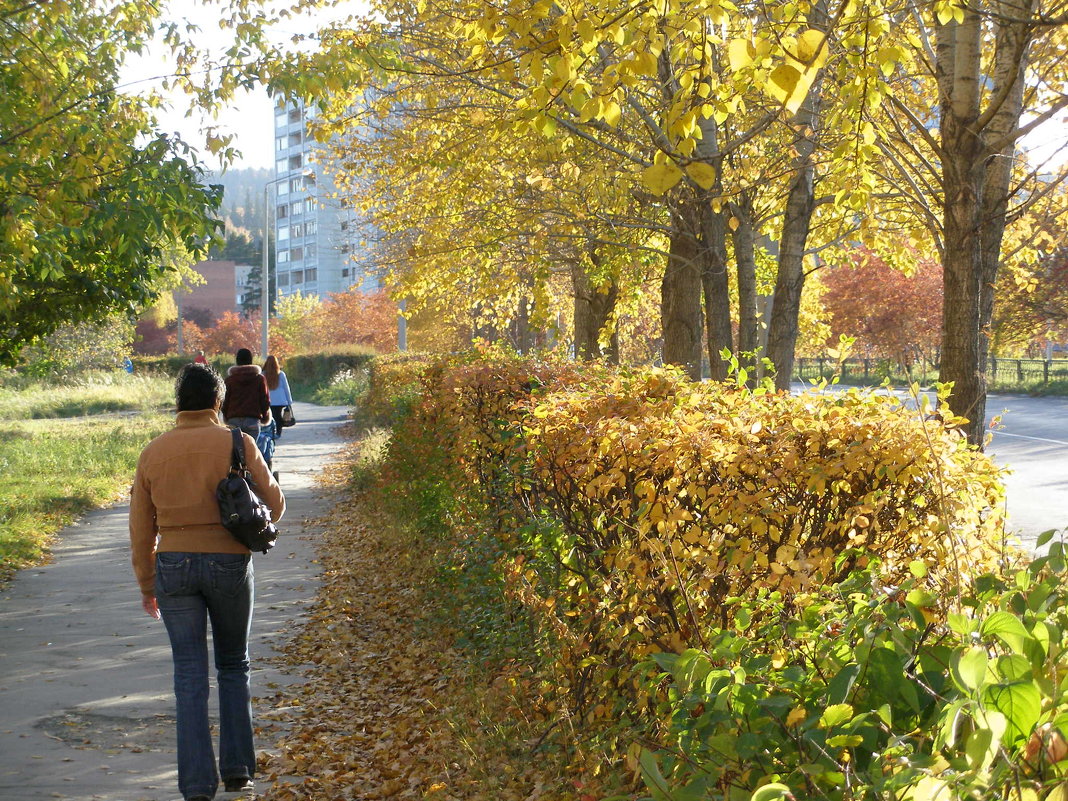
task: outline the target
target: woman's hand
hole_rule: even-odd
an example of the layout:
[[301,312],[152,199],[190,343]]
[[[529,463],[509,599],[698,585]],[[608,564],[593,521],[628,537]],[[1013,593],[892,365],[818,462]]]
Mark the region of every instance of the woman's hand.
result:
[[151,617],[156,620],[160,620],[161,616],[155,595],[153,594],[142,593],[142,606],[145,612]]

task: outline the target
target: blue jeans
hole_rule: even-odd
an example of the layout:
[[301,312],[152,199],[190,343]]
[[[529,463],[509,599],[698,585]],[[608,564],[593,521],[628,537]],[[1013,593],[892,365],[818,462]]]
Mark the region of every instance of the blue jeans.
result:
[[[182,552],[157,553],[155,591],[172,649],[176,703],[179,789],[185,799],[199,794],[214,797],[221,772],[223,779],[253,777],[255,769],[248,646],[254,596],[254,574],[250,555]],[[207,623],[210,618],[219,692],[220,722],[219,764],[216,770],[208,713],[209,677],[207,642]]]
[[259,419],[254,417],[230,417],[225,420],[226,425],[238,428],[245,433],[249,434],[253,440],[257,439],[261,426]]

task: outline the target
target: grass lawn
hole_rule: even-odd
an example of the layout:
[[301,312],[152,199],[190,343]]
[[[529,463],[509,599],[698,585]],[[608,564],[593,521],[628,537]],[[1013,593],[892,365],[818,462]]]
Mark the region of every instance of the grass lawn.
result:
[[111,414],[85,418],[17,420],[0,423],[0,579],[21,567],[37,562],[44,556],[55,533],[87,510],[120,499],[128,491],[139,454],[148,440],[172,426],[172,415],[155,412],[146,414],[122,415]]
[[90,372],[74,381],[67,380],[62,382],[17,377],[0,383],[0,420],[6,421],[24,419],[61,418],[121,411],[160,411],[167,408],[173,408],[174,396],[173,378],[157,374],[129,374],[119,370]]

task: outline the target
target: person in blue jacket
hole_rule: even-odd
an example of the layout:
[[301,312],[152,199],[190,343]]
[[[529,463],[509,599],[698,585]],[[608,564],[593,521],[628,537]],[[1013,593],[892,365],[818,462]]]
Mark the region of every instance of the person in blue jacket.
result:
[[270,394],[270,402],[274,425],[274,439],[280,437],[282,433],[282,409],[286,406],[292,406],[293,400],[285,372],[281,370],[277,358],[273,355],[269,355],[263,366],[263,372]]

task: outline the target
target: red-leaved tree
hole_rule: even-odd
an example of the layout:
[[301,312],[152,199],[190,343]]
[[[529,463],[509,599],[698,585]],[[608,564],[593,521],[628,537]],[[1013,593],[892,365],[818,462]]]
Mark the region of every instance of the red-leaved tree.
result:
[[384,291],[366,293],[351,289],[345,292],[332,294],[324,302],[320,310],[314,315],[315,337],[317,342],[323,345],[355,343],[368,345],[380,352],[394,351],[397,346],[397,306]]
[[[242,348],[247,348],[256,353],[260,350],[261,334],[258,314],[247,317],[239,315],[231,311],[226,311],[218,320],[214,326],[203,331],[201,342],[199,347],[209,354],[231,354]],[[187,342],[187,347],[191,347]]]
[[929,259],[919,259],[911,276],[889,266],[869,249],[857,249],[851,263],[829,268],[820,275],[826,291],[821,300],[829,318],[834,343],[841,334],[856,337],[855,352],[866,357],[893,359],[906,367],[923,360],[935,362],[940,341],[943,294],[940,265]]

